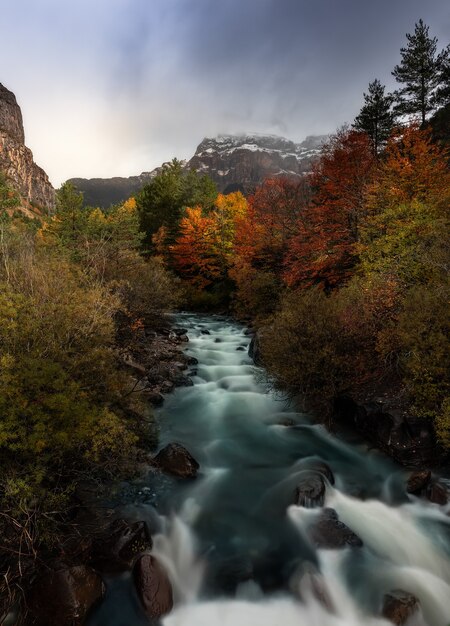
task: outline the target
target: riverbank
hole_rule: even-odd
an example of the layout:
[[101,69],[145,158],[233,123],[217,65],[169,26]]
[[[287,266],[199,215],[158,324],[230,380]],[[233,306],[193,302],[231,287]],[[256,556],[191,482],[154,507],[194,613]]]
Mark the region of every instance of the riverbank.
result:
[[[189,328],[190,339],[185,351],[199,361],[191,387],[180,387],[167,397],[161,411],[160,450],[176,443],[186,448],[198,465],[193,478],[176,477],[150,469],[134,490],[124,489],[122,513],[151,525],[159,521],[162,531],[153,533],[151,555],[168,573],[174,607],[163,624],[196,623],[209,626],[262,624],[273,626],[282,618],[287,625],[316,622],[323,626],[373,624],[387,626],[392,603],[405,604],[430,626],[447,626],[445,607],[450,579],[446,554],[450,555],[447,534],[448,519],[445,506],[428,504],[407,493],[407,474],[381,454],[331,436],[306,416],[289,408],[263,385],[246,353],[249,341],[244,328],[225,318],[184,315],[178,323]],[[155,607],[155,586],[147,588],[143,602],[142,578],[135,569],[142,556],[136,555],[130,572],[108,580],[106,597],[90,617],[89,626],[144,625]],[[169,610],[168,592],[156,603],[164,612]],[[387,598],[398,588],[405,590],[401,600]],[[351,576],[357,570],[358,580]]]

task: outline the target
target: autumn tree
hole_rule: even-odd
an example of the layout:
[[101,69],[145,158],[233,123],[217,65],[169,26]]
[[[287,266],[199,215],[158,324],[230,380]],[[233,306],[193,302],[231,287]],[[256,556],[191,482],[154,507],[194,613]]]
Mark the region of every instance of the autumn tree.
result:
[[394,124],[394,115],[392,111],[392,106],[394,99],[391,94],[385,94],[385,86],[377,79],[369,84],[368,93],[364,93],[364,104],[354,122],[353,127],[357,130],[366,132],[370,138],[372,142],[374,153],[377,155],[391,134]]
[[318,284],[327,289],[334,287],[347,279],[353,271],[357,259],[356,244],[360,237],[360,225],[365,213],[365,197],[366,187],[372,178],[376,161],[369,138],[365,133],[344,129],[336,134],[323,149],[321,157],[315,166],[311,178],[313,196],[311,202],[300,214],[296,224],[297,233],[290,241],[288,253],[285,262],[285,281],[290,286],[301,285],[305,286]]
[[239,221],[236,236],[236,255],[252,263],[254,267],[259,268],[280,274],[289,240],[296,234],[297,223],[309,200],[310,189],[307,180],[298,181],[280,177],[266,180],[262,184],[249,199],[248,211],[244,219]]
[[404,287],[429,280],[432,274],[446,266],[445,255],[445,233],[448,227],[448,209],[450,201],[450,172],[447,166],[447,156],[444,149],[432,142],[430,130],[422,130],[416,125],[412,125],[391,139],[387,147],[385,160],[380,164],[378,174],[367,195],[368,214],[362,229],[361,248],[362,271],[367,275],[380,274],[394,279]]
[[201,207],[197,206],[192,208],[186,208],[185,215],[181,220],[179,229],[180,233],[174,244],[169,248],[173,259],[174,266],[178,273],[200,289],[206,287],[221,276],[221,267],[214,250],[215,236],[215,222],[213,217],[203,215]]
[[186,171],[181,162],[175,159],[168,164],[164,164],[160,173],[142,188],[136,198],[141,230],[145,233],[144,244],[149,249],[154,250],[153,237],[163,227],[165,235],[166,245],[172,244],[178,233],[178,229],[184,208],[188,206],[199,206],[211,208],[217,195],[216,186],[208,176],[202,175],[192,170]]
[[438,38],[429,36],[429,28],[421,19],[415,25],[415,30],[413,34],[407,34],[407,46],[401,49],[401,63],[396,65],[392,73],[396,80],[404,86],[395,92],[396,102],[395,112],[399,115],[419,115],[423,126],[429,113],[435,109],[435,95],[441,79],[440,71],[445,59],[446,52],[444,51],[438,54],[437,49]]

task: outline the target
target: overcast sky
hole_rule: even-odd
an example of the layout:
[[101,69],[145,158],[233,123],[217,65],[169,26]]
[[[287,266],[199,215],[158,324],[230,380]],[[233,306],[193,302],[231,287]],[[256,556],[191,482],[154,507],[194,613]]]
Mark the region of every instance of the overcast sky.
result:
[[418,19],[422,17],[443,48],[450,40],[450,0],[0,0],[0,82],[15,93],[23,112],[27,145],[33,150],[36,162],[45,169],[56,187],[69,177],[127,176],[150,170],[172,157],[189,158],[203,137],[236,132],[269,132],[300,141],[310,134],[330,133],[346,122],[351,122],[362,104],[362,93],[376,76],[390,88],[394,86],[390,72],[400,58],[399,51]]

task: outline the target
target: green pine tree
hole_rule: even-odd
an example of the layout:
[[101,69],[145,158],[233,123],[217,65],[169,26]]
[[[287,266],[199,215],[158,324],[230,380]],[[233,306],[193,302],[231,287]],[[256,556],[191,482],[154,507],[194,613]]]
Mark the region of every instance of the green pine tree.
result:
[[440,82],[440,70],[444,57],[444,53],[437,54],[437,37],[429,37],[429,29],[421,19],[415,25],[414,34],[407,34],[407,46],[401,49],[401,63],[394,68],[392,74],[396,80],[404,86],[395,92],[396,100],[395,112],[399,115],[420,115],[422,125],[424,125],[428,114],[435,109],[435,94]]
[[444,107],[450,103],[450,43],[441,53],[440,57],[439,76],[439,84],[435,93],[434,102],[437,107]]
[[369,135],[373,146],[374,153],[377,154],[390,135],[394,124],[394,116],[392,109],[394,97],[390,94],[385,95],[385,87],[377,78],[374,81],[369,84],[368,93],[364,93],[364,104],[356,118],[353,125],[354,128],[365,132]]
[[174,158],[170,163],[163,165],[161,172],[152,180],[142,188],[136,199],[140,220],[141,229],[145,234],[144,242],[147,247],[152,248],[152,238],[163,225],[167,230],[170,242],[175,239],[184,207],[199,205],[206,209],[211,208],[217,195],[217,190],[215,184],[208,176],[200,175],[195,171],[186,172],[181,162]]

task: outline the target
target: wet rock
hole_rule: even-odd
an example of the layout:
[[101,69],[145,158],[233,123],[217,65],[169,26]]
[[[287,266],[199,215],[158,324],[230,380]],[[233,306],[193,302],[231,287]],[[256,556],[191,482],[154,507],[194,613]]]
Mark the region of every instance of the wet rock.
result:
[[152,392],[147,393],[147,398],[149,402],[152,406],[157,407],[161,406],[164,402],[164,398],[162,394],[154,391],[150,391]]
[[316,461],[309,465],[309,469],[313,470],[313,471],[317,472],[325,477],[331,485],[335,485],[335,479],[332,471],[328,464],[323,461]]
[[245,351],[245,347],[241,346],[238,346],[236,349],[236,351]]
[[262,365],[261,352],[261,332],[259,329],[253,336],[249,345],[248,354],[253,360],[256,365]]
[[184,328],[174,327],[173,329],[172,327],[172,332],[177,336],[182,336],[187,334],[188,330]]
[[432,427],[427,420],[401,414],[388,413],[384,410],[381,402],[371,402],[359,406],[350,396],[339,396],[334,403],[334,417],[346,423],[355,425],[361,434],[404,466],[419,469],[441,463],[448,457],[437,445]]
[[197,365],[199,362],[197,358],[190,356],[186,358],[186,365]]
[[169,380],[165,380],[161,383],[160,387],[161,393],[169,393],[174,389],[175,385],[173,381]]
[[217,337],[214,339],[214,343],[222,343],[223,340],[221,338]]
[[209,335],[211,334],[209,330],[207,329],[202,329],[201,332],[201,334],[205,335]]
[[151,555],[143,555],[136,563],[133,573],[136,589],[144,609],[148,617],[152,619],[157,619],[170,612],[173,606],[172,586],[166,572],[156,558]]
[[238,585],[253,578],[253,565],[251,559],[248,555],[236,555],[223,560],[217,565],[217,569],[212,575],[214,587],[220,592],[224,592],[228,594],[234,594]]
[[416,597],[409,593],[400,590],[389,593],[384,596],[382,614],[383,616],[397,626],[401,626],[406,623],[408,619],[414,615],[419,609],[419,603]]
[[277,423],[282,426],[287,427],[292,427],[296,424],[294,420],[290,418],[281,418]]
[[422,471],[417,471],[412,473],[408,479],[406,489],[408,493],[416,494],[419,493],[427,487],[431,479],[431,470],[424,470]]
[[311,508],[323,506],[326,488],[325,483],[322,476],[315,472],[306,471],[299,479],[298,485],[295,491],[295,504],[307,508]]
[[244,331],[244,335],[246,336],[250,336],[255,334],[255,330],[252,328],[248,328]]
[[435,482],[430,484],[429,484],[426,491],[426,495],[429,501],[442,506],[447,504],[448,500],[448,495],[446,487],[441,483]]
[[364,544],[359,537],[347,526],[343,522],[339,521],[338,515],[334,509],[325,508],[319,518],[308,530],[308,534],[311,540],[317,547],[327,549],[333,549],[342,548],[347,546],[360,547]]
[[136,556],[142,552],[151,549],[152,545],[152,540],[149,534],[145,523],[141,521],[130,523],[122,519],[119,519],[114,521],[104,534],[95,541],[92,549],[90,563],[98,570],[105,573],[112,573],[129,570]]
[[104,587],[101,577],[90,567],[83,566],[69,567],[62,566],[58,570],[47,573],[38,579],[30,591],[27,604],[37,626],[47,626],[54,624],[60,626],[80,626],[84,623],[86,616],[95,603],[101,599],[104,593]]
[[184,387],[193,386],[193,382],[190,377],[183,374],[174,375],[173,382],[176,387]]
[[182,342],[189,342],[189,339],[187,335],[180,335],[182,336],[178,336],[179,340]]
[[180,478],[195,478],[199,469],[199,465],[186,448],[179,444],[175,443],[171,443],[161,450],[154,458],[155,464],[160,467],[163,471]]

